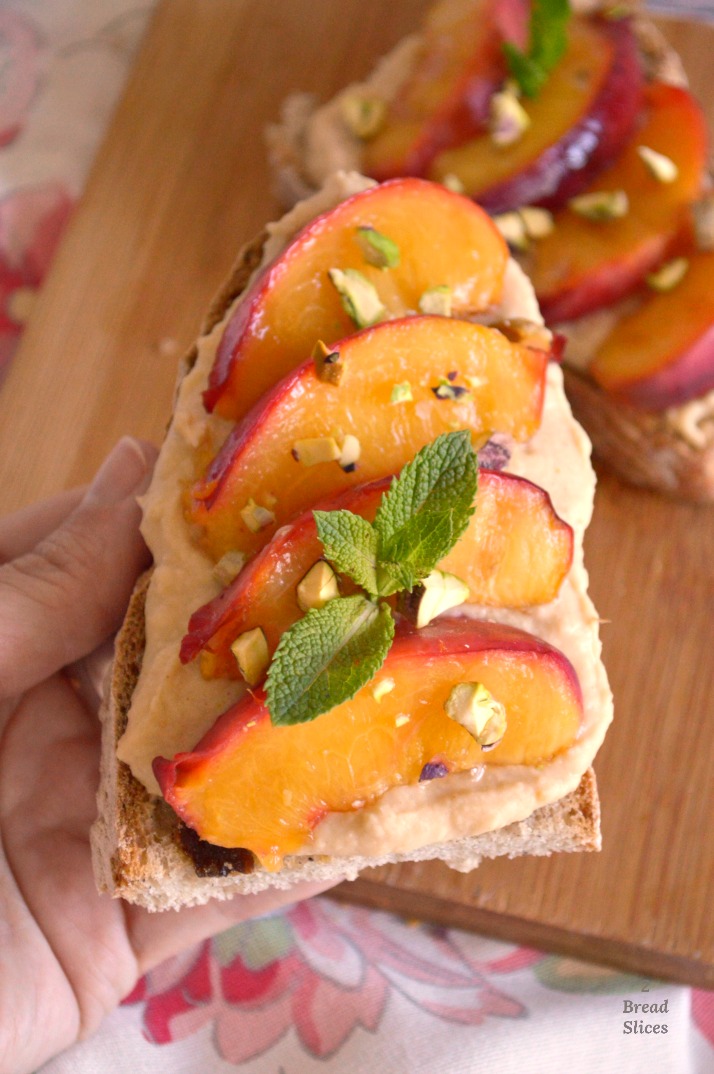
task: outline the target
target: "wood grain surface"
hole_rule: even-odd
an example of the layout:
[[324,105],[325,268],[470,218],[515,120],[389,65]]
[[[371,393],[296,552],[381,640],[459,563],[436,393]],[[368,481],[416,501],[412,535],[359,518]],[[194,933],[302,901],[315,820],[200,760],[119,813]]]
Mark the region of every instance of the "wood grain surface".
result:
[[[416,25],[427,4],[419,0],[280,0],[167,0],[159,6],[87,188],[0,395],[0,479],[4,512],[88,478],[116,439],[125,432],[160,441],[171,404],[177,356],[195,335],[204,308],[244,241],[277,215],[261,134],[289,90],[309,90],[326,99],[349,80],[367,74],[374,59]],[[603,617],[604,654],[616,698],[616,721],[597,762],[603,809],[603,854],[489,863],[470,875],[459,875],[436,863],[378,869],[339,889],[338,897],[589,958],[645,973],[714,987],[714,834],[714,690],[712,509],[671,503],[602,475],[586,547],[593,595]],[[714,118],[710,69],[714,31],[674,22],[665,31],[684,55],[693,84]]]

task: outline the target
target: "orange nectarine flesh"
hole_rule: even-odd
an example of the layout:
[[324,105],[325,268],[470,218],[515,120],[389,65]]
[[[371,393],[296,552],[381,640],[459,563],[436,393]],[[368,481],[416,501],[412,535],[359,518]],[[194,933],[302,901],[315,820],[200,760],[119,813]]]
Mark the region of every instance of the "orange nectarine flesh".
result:
[[[354,195],[308,224],[276,259],[256,279],[230,319],[223,334],[204,397],[207,408],[233,420],[243,416],[266,390],[308,356],[319,338],[328,345],[356,329],[328,273],[332,269],[357,270],[374,286],[385,310],[382,320],[418,311],[421,294],[437,285],[451,287],[454,313],[481,310],[500,300],[508,252],[502,237],[485,212],[462,197],[438,185],[417,179],[397,180]],[[400,262],[393,267],[380,267],[370,264],[360,243],[358,227],[372,227],[397,245]]]
[[465,191],[491,211],[500,212],[525,204],[559,202],[583,189],[598,170],[618,154],[631,134],[641,102],[641,78],[636,45],[629,23],[573,18],[569,28],[568,48],[535,99],[522,101],[531,125],[509,146],[496,146],[488,133],[440,153],[431,164],[429,177],[441,182],[450,174],[460,179]]
[[[556,214],[553,233],[534,244],[526,266],[535,287],[544,314],[550,323],[573,318],[616,301],[639,286],[646,274],[662,259],[685,225],[687,205],[700,191],[707,155],[707,130],[701,107],[686,89],[654,82],[646,91],[646,119],[620,158],[591,185],[589,191],[626,191],[630,209],[624,217],[595,223],[566,208]],[[673,160],[680,171],[674,183],[661,182],[650,173],[637,152],[639,146],[646,146]]]
[[[537,638],[508,626],[462,618],[441,620],[417,631],[402,621],[388,657],[378,675],[351,700],[304,724],[274,727],[260,695],[248,695],[222,717],[192,752],[153,763],[164,797],[183,820],[209,842],[228,847],[242,847],[253,851],[267,869],[279,869],[284,856],[302,847],[326,812],[349,812],[371,802],[394,785],[417,784],[425,764],[439,761],[452,773],[482,765],[543,764],[574,742],[582,722],[582,700],[576,674],[563,654]],[[486,753],[462,726],[448,717],[443,707],[455,683],[481,682],[506,709],[507,727],[502,743]],[[389,678],[394,687],[377,702],[372,694],[376,685]]]
[[429,10],[423,30],[423,44],[409,77],[389,106],[385,123],[377,135],[365,142],[362,167],[366,173],[380,179],[403,175],[422,175],[433,157],[442,149],[458,143],[484,129],[488,121],[490,97],[506,77],[506,65],[502,44],[506,39],[522,47],[527,35],[528,5],[518,0],[445,0]]
[[670,292],[648,294],[637,310],[620,319],[587,370],[600,386],[637,406],[654,410],[682,404],[714,389],[714,252],[699,252],[689,255],[689,267],[682,281]]
[[[465,534],[439,566],[462,579],[469,587],[469,603],[491,606],[524,607],[553,601],[572,562],[573,529],[556,514],[547,493],[527,480],[505,473],[481,470],[475,511]],[[200,654],[202,672],[208,677],[239,677],[238,665],[229,646],[241,634],[260,626],[273,653],[281,636],[302,614],[297,602],[297,585],[324,552],[311,509],[285,527],[249,562],[232,584],[192,616],[181,649],[181,660],[186,663]],[[334,500],[314,505],[321,510],[346,509],[372,521],[381,498],[390,487],[391,477],[346,491]],[[343,578],[342,589],[346,594],[349,588]]]
[[[523,343],[511,342],[496,328],[435,316],[415,316],[369,328],[337,344],[344,369],[339,385],[320,380],[311,359],[287,376],[234,428],[215,459],[187,495],[187,517],[201,528],[203,545],[216,559],[234,547],[250,555],[266,544],[276,528],[319,500],[337,494],[342,489],[399,471],[425,445],[454,428],[469,428],[477,440],[499,430],[525,441],[537,430],[540,421],[548,354]],[[358,438],[362,452],[355,467],[346,472],[336,460],[307,466],[294,458],[294,446],[302,440],[331,439],[340,445],[348,434]],[[275,520],[254,533],[241,513],[251,501],[270,510]],[[390,403],[393,387],[408,380],[413,399],[397,404]],[[442,399],[435,393],[448,385],[459,397]]]

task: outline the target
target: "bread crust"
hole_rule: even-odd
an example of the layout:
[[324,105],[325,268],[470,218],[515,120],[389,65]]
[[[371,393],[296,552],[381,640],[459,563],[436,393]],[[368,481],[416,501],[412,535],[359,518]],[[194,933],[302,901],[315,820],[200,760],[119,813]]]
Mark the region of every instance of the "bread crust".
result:
[[[714,500],[714,441],[700,445],[692,444],[681,432],[683,407],[673,407],[666,413],[645,413],[617,400],[578,371],[566,371],[566,390],[575,415],[591,437],[595,454],[625,481],[676,498],[705,504]],[[284,103],[282,121],[268,130],[267,140],[278,194],[284,203],[290,205],[314,192],[318,176],[309,172],[306,136],[308,125],[316,110],[316,103],[305,95],[296,95]],[[687,79],[682,62],[661,31],[646,15],[638,13],[633,20],[646,77],[686,87]],[[419,52],[419,35],[414,35],[400,44],[380,65],[383,70],[392,61],[396,69],[406,70]],[[576,10],[596,12],[606,6],[597,0],[581,0],[574,5]],[[567,325],[567,335],[578,335],[577,322]],[[404,58],[400,60],[398,51],[403,50]],[[370,86],[371,77],[362,86]]]

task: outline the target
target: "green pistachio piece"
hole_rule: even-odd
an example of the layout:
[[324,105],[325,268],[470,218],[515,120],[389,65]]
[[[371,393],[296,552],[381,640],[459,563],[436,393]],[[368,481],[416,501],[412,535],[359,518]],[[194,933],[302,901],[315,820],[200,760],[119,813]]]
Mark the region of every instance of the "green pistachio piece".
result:
[[637,152],[651,176],[661,183],[668,184],[673,182],[678,178],[679,170],[675,162],[671,158],[644,145],[637,146]]
[[391,391],[390,400],[390,404],[396,404],[413,401],[412,389],[409,380],[405,382],[394,384]]
[[419,300],[419,309],[422,314],[437,315],[450,317],[452,313],[452,289],[447,285],[439,285],[428,289],[422,294]]
[[491,99],[490,106],[490,119],[489,126],[491,139],[497,147],[507,147],[518,141],[529,127],[531,122],[530,118],[514,92],[508,87],[494,94]]
[[387,111],[385,101],[378,97],[357,93],[347,93],[340,99],[340,109],[343,120],[353,135],[363,140],[368,140],[376,136],[384,125]]
[[453,192],[461,194],[465,193],[465,188],[461,179],[455,173],[449,173],[443,177],[442,184],[445,188]]
[[610,191],[598,191],[580,195],[569,200],[568,207],[577,214],[593,222],[603,222],[610,221],[624,217],[629,212],[629,202],[626,192],[621,189]]
[[273,512],[266,508],[256,503],[252,499],[240,510],[240,516],[245,524],[251,532],[256,533],[270,525],[275,521],[275,516]]
[[343,307],[358,328],[368,327],[378,322],[384,315],[386,311],[373,284],[357,270],[351,269],[342,270],[337,268],[329,269],[328,275],[340,296]]
[[455,685],[445,703],[444,708],[448,716],[465,728],[472,736],[484,751],[492,749],[499,744],[505,733],[507,724],[505,708],[481,682],[463,682]]
[[373,266],[384,269],[397,267],[400,262],[400,251],[398,246],[392,239],[370,226],[366,225],[357,227],[357,239],[366,261]]
[[270,656],[266,638],[262,629],[258,627],[239,635],[231,645],[231,650],[236,659],[240,671],[243,677],[250,686],[254,686],[259,683],[270,662]]
[[436,569],[412,590],[403,592],[399,598],[399,610],[420,629],[444,612],[462,604],[468,599],[469,593],[468,586],[456,576]]
[[220,584],[225,587],[235,579],[242,569],[245,563],[246,557],[244,553],[237,550],[230,550],[217,562],[213,568],[213,575]]
[[296,596],[298,605],[302,611],[306,612],[313,608],[321,608],[330,600],[340,596],[337,575],[331,566],[324,560],[318,560],[308,571],[297,586]]
[[673,290],[683,279],[689,268],[689,259],[680,257],[667,262],[654,272],[647,275],[646,279],[648,286],[657,292],[664,293]]
[[315,437],[298,440],[294,443],[292,449],[293,458],[305,466],[311,466],[322,463],[340,460],[342,452],[336,440],[332,437]]
[[546,237],[554,231],[554,219],[552,213],[547,210],[537,206],[526,206],[521,207],[518,211],[524,226],[527,238],[536,241]]
[[493,216],[493,221],[510,248],[520,252],[526,252],[530,245],[525,223],[519,211],[510,211]]

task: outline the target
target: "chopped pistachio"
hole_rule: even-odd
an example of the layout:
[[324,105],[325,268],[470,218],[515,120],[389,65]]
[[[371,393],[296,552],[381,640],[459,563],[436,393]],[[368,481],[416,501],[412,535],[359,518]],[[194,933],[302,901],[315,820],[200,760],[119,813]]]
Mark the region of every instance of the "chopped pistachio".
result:
[[546,209],[536,206],[527,206],[520,207],[518,212],[523,222],[527,238],[536,241],[546,237],[554,231],[554,221],[553,214]]
[[304,465],[310,466],[322,463],[336,461],[341,458],[341,449],[334,437],[325,437],[304,438],[293,443],[292,452],[293,458]]
[[339,589],[338,580],[334,570],[326,561],[321,559],[311,567],[297,586],[297,603],[304,612],[314,608],[320,609],[329,601],[339,596]]
[[357,467],[357,463],[361,453],[361,444],[358,438],[352,434],[348,434],[343,438],[341,453],[339,463],[342,469],[346,472],[353,472]]
[[491,139],[495,145],[505,148],[517,142],[523,135],[530,125],[530,118],[516,95],[510,87],[505,87],[502,91],[496,93],[492,96],[490,104],[490,122],[489,126]]
[[406,714],[399,714],[395,719],[395,727],[398,728],[404,726],[410,722],[410,716]]
[[492,749],[502,740],[506,729],[506,712],[504,707],[481,682],[463,682],[455,685],[451,691],[444,705],[447,715],[466,729],[484,750]]
[[375,137],[382,127],[386,118],[386,104],[381,98],[359,93],[347,93],[340,99],[340,110],[344,121],[351,132],[360,139],[365,140]]
[[450,191],[461,194],[465,192],[465,188],[461,179],[455,173],[447,173],[442,180],[442,185]]
[[400,262],[400,251],[398,245],[389,237],[378,231],[374,227],[365,225],[357,227],[357,239],[366,261],[373,266],[384,269],[397,267]]
[[603,13],[606,18],[612,21],[618,21],[630,17],[633,13],[632,7],[630,5],[622,3],[617,3],[605,9]]
[[390,398],[390,404],[397,404],[414,401],[410,382],[406,381],[399,383],[395,383],[392,388]]
[[438,399],[455,401],[466,395],[470,395],[470,390],[464,386],[460,386],[450,383],[448,379],[442,378],[436,387],[432,387],[432,391]]
[[646,280],[649,287],[658,292],[663,293],[673,290],[683,279],[689,268],[689,259],[682,257],[678,257],[665,263],[657,270],[647,275]]
[[510,248],[520,252],[525,252],[529,246],[529,241],[524,220],[518,211],[510,211],[493,216],[493,222]]
[[338,350],[331,349],[322,340],[318,340],[313,350],[312,355],[318,379],[337,386],[341,379],[344,367]]
[[250,499],[246,505],[241,509],[240,514],[243,521],[251,532],[256,533],[275,522],[275,516],[273,512]]
[[231,645],[231,650],[236,659],[240,671],[243,677],[249,685],[253,686],[259,683],[270,662],[270,658],[267,641],[263,630],[258,627],[240,634]]
[[235,579],[242,569],[245,563],[246,557],[244,553],[238,550],[230,550],[214,565],[212,573],[216,580],[223,586],[227,586]]
[[598,191],[579,195],[569,200],[568,207],[574,212],[590,221],[599,222],[606,222],[624,217],[629,212],[629,202],[626,192],[621,189],[610,191]]
[[380,702],[382,698],[394,690],[395,686],[395,680],[392,678],[383,678],[375,682],[371,690],[373,698],[376,702]]
[[692,214],[697,250],[704,252],[714,251],[714,193],[710,192],[693,203],[692,208]]
[[342,270],[334,267],[328,271],[329,277],[339,294],[344,308],[355,324],[359,328],[367,327],[376,323],[383,317],[386,311],[373,284],[357,270],[351,269]]
[[448,317],[452,316],[452,289],[447,285],[438,285],[424,291],[419,300],[419,309],[422,314],[431,315],[438,315]]
[[665,184],[673,183],[678,177],[679,169],[675,162],[671,158],[644,145],[638,145],[637,153],[651,175],[658,181]]
[[463,604],[469,597],[469,588],[463,581],[454,575],[436,569],[410,592],[402,592],[399,599],[399,610],[419,628],[423,627],[445,611]]

